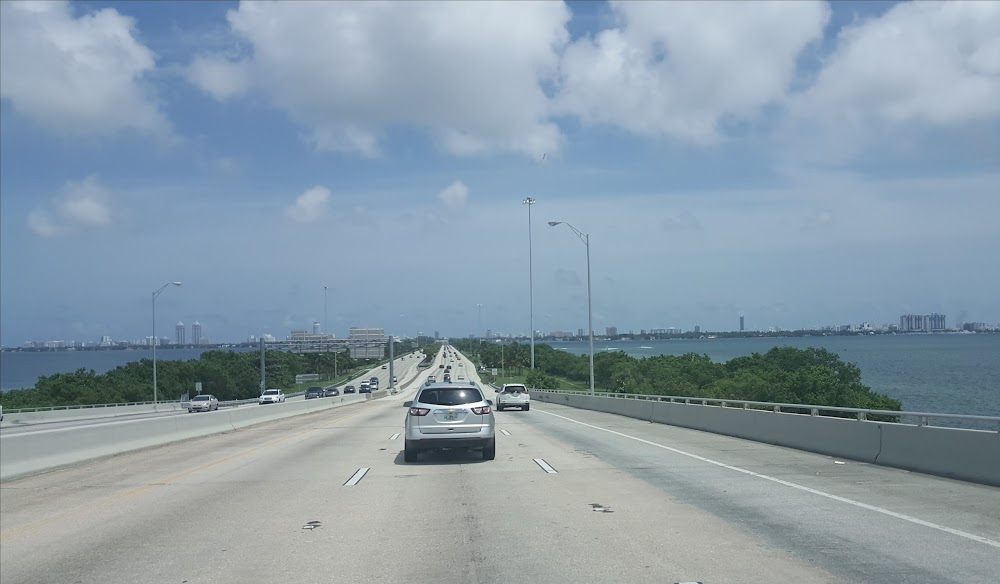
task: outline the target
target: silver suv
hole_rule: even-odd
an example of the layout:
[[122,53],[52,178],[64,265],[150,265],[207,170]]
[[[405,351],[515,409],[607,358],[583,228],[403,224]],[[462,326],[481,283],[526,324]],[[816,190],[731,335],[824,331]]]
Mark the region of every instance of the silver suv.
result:
[[405,440],[404,461],[416,463],[420,451],[438,449],[461,449],[482,450],[484,460],[495,460],[495,420],[492,409],[492,401],[485,399],[479,388],[471,384],[428,384],[421,388],[416,398],[410,405],[405,422]]

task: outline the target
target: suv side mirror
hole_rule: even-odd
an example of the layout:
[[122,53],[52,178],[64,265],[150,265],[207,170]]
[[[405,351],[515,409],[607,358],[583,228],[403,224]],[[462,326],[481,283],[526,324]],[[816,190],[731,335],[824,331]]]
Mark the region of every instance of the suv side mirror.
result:
[[491,400],[487,400],[487,404],[491,406],[495,405],[493,404],[495,403]]
[[413,401],[405,401],[403,405],[405,407],[409,408],[413,403]]

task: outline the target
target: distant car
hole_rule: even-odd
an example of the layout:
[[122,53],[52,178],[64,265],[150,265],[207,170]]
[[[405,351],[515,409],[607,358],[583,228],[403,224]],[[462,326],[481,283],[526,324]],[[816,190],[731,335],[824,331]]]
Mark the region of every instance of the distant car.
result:
[[261,405],[265,404],[282,403],[285,401],[285,396],[280,389],[267,389],[259,398],[259,404]]
[[466,378],[462,375],[460,373],[457,377],[458,382],[459,381],[462,381]]
[[344,389],[344,394],[352,394],[356,393],[356,389],[355,386],[351,385],[347,385]]
[[426,383],[428,384],[432,384],[436,382],[436,380],[435,376],[428,376]]
[[324,388],[324,397],[339,396],[340,392],[339,388],[333,386],[329,386]]
[[492,402],[485,399],[478,387],[467,385],[447,386],[431,385],[422,387],[417,397],[410,405],[404,425],[405,431],[404,461],[417,462],[420,451],[436,449],[459,449],[481,450],[484,460],[494,460],[496,455],[495,446],[495,420],[492,410]]
[[496,408],[499,412],[508,407],[518,407],[524,411],[530,411],[530,397],[528,391],[524,385],[518,384],[505,384],[497,394],[496,399]]
[[369,382],[367,381],[363,381],[360,385],[359,393],[371,393],[371,387]]
[[443,364],[439,364],[439,368],[444,368],[444,364],[442,363]]
[[397,377],[395,376],[392,377],[392,382],[395,383],[397,383]]
[[443,382],[448,383],[452,382],[451,381],[451,377],[450,374],[446,373],[443,378]]
[[305,400],[325,397],[325,390],[321,387],[315,386],[307,389],[304,395]]
[[219,403],[215,396],[208,394],[194,396],[190,401],[188,407],[188,412],[201,411],[213,411],[218,409]]
[[384,370],[385,369],[387,369],[387,365],[383,364],[385,365],[383,365],[380,367]]
[[369,381],[371,385],[377,386],[379,383],[379,378],[376,376],[372,376]]

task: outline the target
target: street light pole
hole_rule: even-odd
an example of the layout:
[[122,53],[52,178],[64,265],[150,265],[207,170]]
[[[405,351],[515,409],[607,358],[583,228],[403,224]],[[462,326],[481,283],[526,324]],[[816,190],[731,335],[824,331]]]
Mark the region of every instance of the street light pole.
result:
[[533,371],[535,362],[534,339],[533,312],[533,273],[532,258],[531,215],[531,206],[537,201],[530,197],[526,197],[521,203],[528,205],[529,248],[529,310],[530,334],[530,367]]
[[329,334],[328,326],[327,305],[327,294],[328,286],[323,286],[324,294],[324,325],[323,334]]
[[478,311],[477,332],[476,330],[477,335],[480,339],[484,336],[482,335],[481,322],[481,315],[483,304],[479,303],[477,306]]
[[153,337],[152,341],[153,353],[153,369],[154,411],[158,402],[157,372],[156,365],[156,347],[158,343],[155,330],[156,317],[155,316],[155,300],[169,285],[182,286],[182,282],[169,282],[152,293],[152,329]]
[[559,221],[549,221],[548,224],[553,227],[558,225],[563,224],[570,228],[586,246],[587,264],[588,311],[589,346],[590,392],[593,396],[595,392],[594,371],[593,327],[592,322],[592,306],[591,281],[589,234],[584,233],[568,223]]

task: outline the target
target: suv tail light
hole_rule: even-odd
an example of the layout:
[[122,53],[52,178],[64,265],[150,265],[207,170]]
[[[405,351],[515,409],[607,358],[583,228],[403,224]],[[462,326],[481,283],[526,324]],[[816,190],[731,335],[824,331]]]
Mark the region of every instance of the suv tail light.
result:
[[491,413],[491,406],[487,405],[488,406],[475,407],[471,408],[472,412],[477,415],[485,415]]
[[408,410],[410,415],[419,416],[424,416],[428,414],[430,410],[429,408],[424,408],[412,407]]

